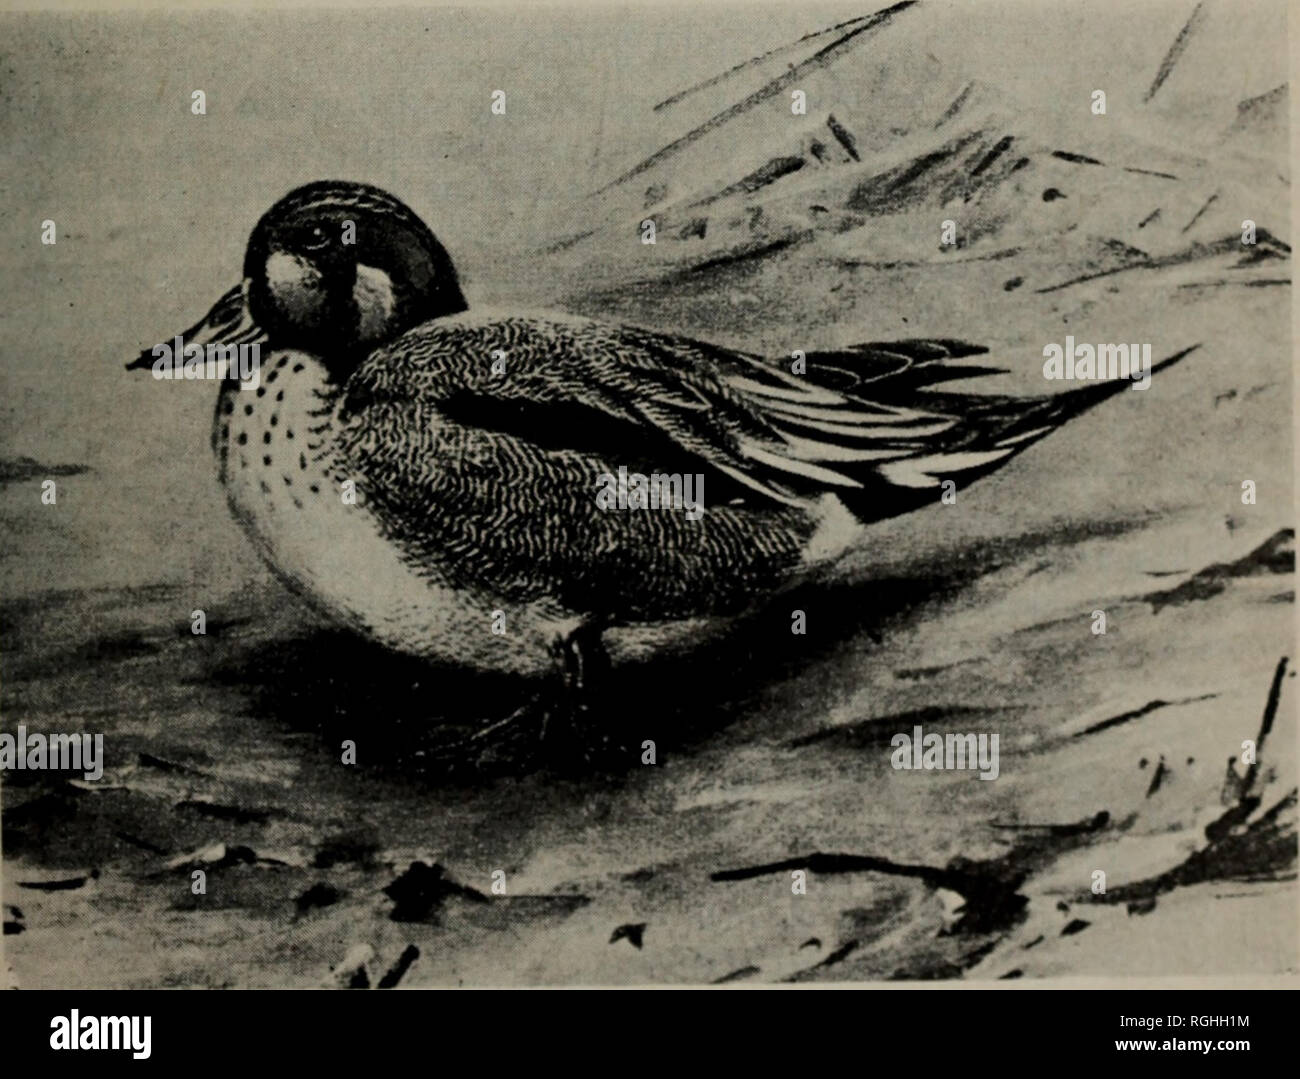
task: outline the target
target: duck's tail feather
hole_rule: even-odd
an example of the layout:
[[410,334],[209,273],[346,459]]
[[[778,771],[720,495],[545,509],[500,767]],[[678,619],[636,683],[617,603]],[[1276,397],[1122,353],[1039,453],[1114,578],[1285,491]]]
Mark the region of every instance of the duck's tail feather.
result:
[[[829,486],[851,512],[865,524],[902,513],[934,500],[947,479],[962,487],[990,473],[1069,420],[1136,383],[1125,377],[1092,382],[1067,392],[1035,398],[925,391],[940,382],[1002,372],[996,368],[955,364],[949,361],[986,353],[982,348],[947,339],[864,344],[841,352],[807,354],[807,375],[799,380],[783,375],[765,386],[746,378],[744,390],[785,444],[778,455],[766,450],[767,464],[786,462],[788,473],[813,468],[834,474],[836,482]],[[1193,345],[1151,366],[1152,375],[1178,362],[1200,345]]]
[[[1003,396],[991,397],[951,394],[931,395],[944,403],[940,410],[963,411],[962,433],[952,432],[955,442],[962,447],[977,447],[989,450],[1012,447],[1019,452],[1067,422],[1098,404],[1124,391],[1138,388],[1138,382],[1122,377],[1090,382],[1066,392],[1031,398]],[[1196,343],[1152,365],[1147,373],[1150,377],[1175,364],[1200,346]]]
[[[959,419],[918,455],[879,464],[861,493],[851,492],[841,497],[847,508],[866,523],[900,513],[935,499],[936,492],[948,479],[961,488],[1000,468],[1018,454],[1080,414],[1135,385],[1130,379],[1108,379],[1042,398],[993,397],[959,394],[922,394],[923,398],[935,397],[935,410]],[[1150,374],[1166,369],[1200,346],[1195,344],[1151,366]]]
[[881,403],[907,400],[920,389],[945,381],[1006,372],[1001,368],[971,365],[957,366],[950,361],[987,354],[988,348],[956,340],[939,338],[861,343],[836,352],[814,352],[807,355],[808,379],[816,384],[849,395],[859,395]]

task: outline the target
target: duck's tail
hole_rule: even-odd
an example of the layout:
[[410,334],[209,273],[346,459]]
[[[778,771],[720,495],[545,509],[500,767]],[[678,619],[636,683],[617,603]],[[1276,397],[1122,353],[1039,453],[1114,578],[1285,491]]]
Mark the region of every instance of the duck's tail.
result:
[[[803,397],[768,389],[761,396],[765,416],[786,442],[786,456],[801,462],[822,462],[844,481],[833,488],[846,507],[865,524],[896,515],[936,500],[948,480],[961,488],[990,473],[1075,416],[1137,383],[1128,377],[1093,381],[1065,393],[1033,398],[931,391],[937,383],[1004,371],[990,367],[950,362],[987,353],[983,347],[942,339],[863,344],[841,352],[807,354]],[[1192,345],[1150,366],[1149,375],[1167,369],[1200,346]]]

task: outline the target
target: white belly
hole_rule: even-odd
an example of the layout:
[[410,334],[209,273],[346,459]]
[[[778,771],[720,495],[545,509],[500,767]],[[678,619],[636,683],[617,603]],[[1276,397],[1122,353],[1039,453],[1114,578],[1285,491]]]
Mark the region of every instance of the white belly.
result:
[[225,383],[215,422],[214,438],[226,490],[234,513],[270,566],[297,590],[334,619],[395,650],[475,668],[536,675],[552,668],[551,643],[578,627],[579,617],[545,604],[514,605],[493,596],[450,588],[432,568],[414,568],[382,534],[359,491],[351,504],[345,497],[346,468],[333,455],[331,426],[333,406],[323,368],[308,354],[276,351],[263,357],[261,395]]

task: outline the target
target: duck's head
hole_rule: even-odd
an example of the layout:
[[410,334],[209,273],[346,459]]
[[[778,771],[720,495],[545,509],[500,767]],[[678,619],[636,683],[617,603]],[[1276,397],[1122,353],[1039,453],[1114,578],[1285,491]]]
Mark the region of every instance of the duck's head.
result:
[[[202,321],[182,335],[186,344],[233,344],[262,338],[275,349],[295,349],[313,353],[339,374],[360,362],[371,350],[423,322],[467,309],[450,256],[425,224],[401,201],[375,186],[325,180],[295,189],[270,208],[253,228],[245,256],[243,283],[225,294]],[[147,349],[129,368],[152,367],[155,353]]]

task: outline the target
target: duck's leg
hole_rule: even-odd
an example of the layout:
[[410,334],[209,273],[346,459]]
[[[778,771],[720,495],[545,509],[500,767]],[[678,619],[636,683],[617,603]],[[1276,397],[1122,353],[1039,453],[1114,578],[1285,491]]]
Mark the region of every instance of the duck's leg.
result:
[[559,767],[575,763],[589,763],[609,746],[608,735],[602,734],[592,716],[592,706],[610,671],[610,660],[602,642],[603,624],[587,623],[553,643],[554,673],[551,683],[514,712],[446,748],[472,758],[479,766],[508,760],[518,762],[539,758]]
[[610,660],[603,643],[604,626],[599,623],[586,623],[568,635],[557,640],[555,649],[563,674],[564,693],[571,699],[573,710],[587,710],[594,694],[598,692],[606,681],[610,670]]
[[604,626],[599,623],[587,623],[557,642],[557,650],[562,666],[562,698],[554,714],[543,722],[540,739],[547,742],[548,756],[560,764],[566,757],[585,764],[607,752],[610,746],[609,727],[593,712],[609,677],[611,666],[603,641]]

